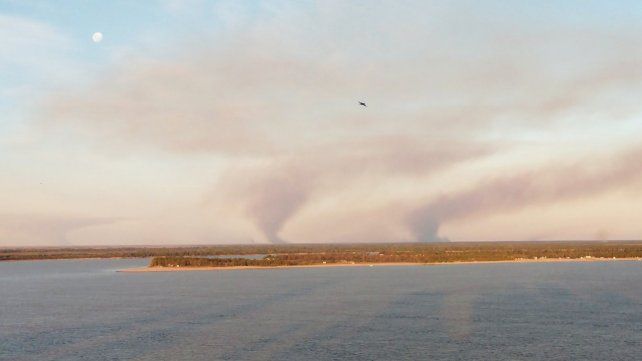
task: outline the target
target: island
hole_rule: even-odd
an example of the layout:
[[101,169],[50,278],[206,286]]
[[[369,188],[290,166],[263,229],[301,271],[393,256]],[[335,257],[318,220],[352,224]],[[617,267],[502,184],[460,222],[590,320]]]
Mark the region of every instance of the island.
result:
[[197,270],[277,268],[292,267],[331,267],[376,266],[427,265],[474,263],[521,262],[584,262],[626,260],[642,260],[642,243],[588,242],[577,243],[573,242],[553,242],[505,243],[493,242],[491,243],[479,243],[407,244],[363,245],[341,246],[314,246],[304,252],[296,245],[280,246],[281,253],[253,254],[251,258],[243,255],[193,256],[186,255],[178,256],[161,256],[153,257],[148,266],[137,271],[174,271]]
[[0,261],[13,261],[86,258],[150,258],[149,265],[135,271],[166,271],[220,269],[242,269],[300,267],[326,267],[416,265],[504,262],[573,262],[627,260],[642,260],[642,241],[538,241],[534,242],[474,242],[408,243],[315,244],[261,244],[239,245],[210,245],[167,247],[74,247],[48,248],[10,248],[0,249]]

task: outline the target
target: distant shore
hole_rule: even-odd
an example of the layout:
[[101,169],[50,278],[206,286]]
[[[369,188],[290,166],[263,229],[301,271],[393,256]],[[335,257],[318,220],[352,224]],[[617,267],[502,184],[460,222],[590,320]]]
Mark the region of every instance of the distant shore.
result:
[[490,261],[464,261],[423,263],[409,262],[373,263],[335,263],[321,264],[274,266],[247,266],[211,267],[212,266],[203,267],[141,267],[118,270],[118,272],[133,273],[160,272],[181,272],[204,271],[246,270],[277,269],[308,268],[325,268],[348,267],[378,267],[401,266],[428,266],[451,265],[484,264],[519,263],[544,263],[599,262],[628,261],[642,261],[642,258],[637,257],[623,258],[592,258],[549,258],[527,259],[504,260]]
[[[179,266],[184,267],[228,267],[239,266],[246,267],[257,266],[262,267],[279,266],[308,265],[329,267],[346,266],[352,262],[379,265],[386,263],[403,264],[428,264],[446,262],[473,262],[499,260],[518,260],[523,259],[534,260],[542,257],[572,259],[589,256],[597,258],[642,258],[642,240],[622,240],[618,241],[548,241],[526,242],[488,242],[394,243],[311,244],[301,243],[278,244],[214,245],[176,246],[65,247],[28,247],[0,248],[0,262],[69,259],[151,258],[150,265],[165,267]],[[263,258],[249,257],[262,254]],[[327,265],[320,264],[327,261]]]

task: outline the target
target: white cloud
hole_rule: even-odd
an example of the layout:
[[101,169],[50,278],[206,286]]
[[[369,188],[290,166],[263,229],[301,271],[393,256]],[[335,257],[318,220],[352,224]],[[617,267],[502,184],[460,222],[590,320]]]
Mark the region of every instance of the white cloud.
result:
[[[202,179],[202,188],[212,187],[211,193],[202,195],[206,206],[188,205],[183,211],[199,221],[195,238],[213,230],[203,221],[210,216],[233,239],[257,238],[298,240],[309,239],[356,240],[367,235],[402,239],[410,237],[404,214],[418,205],[408,201],[408,183],[417,203],[443,191],[451,191],[458,178],[438,189],[429,186],[431,177],[455,165],[463,166],[497,152],[512,153],[512,135],[537,130],[546,124],[568,123],[565,131],[605,130],[604,117],[615,123],[640,112],[638,97],[642,92],[641,51],[630,47],[638,33],[578,32],[562,23],[538,24],[515,20],[501,21],[469,11],[462,5],[403,2],[369,2],[367,7],[345,2],[265,3],[250,11],[237,2],[222,2],[212,10],[218,21],[215,31],[205,31],[171,45],[163,44],[164,54],[130,51],[89,86],[76,86],[51,94],[39,109],[38,123],[52,136],[100,145],[100,149],[117,149],[117,154],[133,153],[164,160],[216,158],[217,179]],[[163,222],[175,233],[190,222],[151,214],[135,226],[118,225],[119,233],[102,229],[107,234],[137,234],[153,239],[154,225]],[[334,212],[342,215],[331,232],[321,216]],[[472,182],[493,173],[480,167]],[[522,168],[529,168],[528,156],[513,161]],[[169,12],[194,11],[169,4]],[[565,159],[553,151],[544,149],[551,159]],[[358,107],[357,100],[367,100],[369,108]],[[527,198],[514,207],[526,207],[531,203]],[[370,228],[368,219],[377,220],[378,227]],[[541,157],[539,148],[533,150],[532,158]],[[436,232],[439,223],[427,224]]]
[[41,22],[16,16],[0,15],[0,63],[0,72],[19,72],[19,76],[24,79],[38,79],[38,77],[63,77],[68,74],[68,70],[62,74],[57,73],[64,69],[61,65],[68,56],[67,52],[72,48],[72,43],[65,34],[56,28]]

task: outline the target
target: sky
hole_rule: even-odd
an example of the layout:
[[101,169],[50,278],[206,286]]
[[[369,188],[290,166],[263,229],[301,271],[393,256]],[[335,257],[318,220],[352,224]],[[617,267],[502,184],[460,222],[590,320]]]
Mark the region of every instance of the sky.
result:
[[[214,1],[63,1],[0,0],[0,246],[144,245],[343,242],[599,240],[641,239],[642,235],[642,9],[636,1]],[[91,41],[95,32],[103,33],[102,42]]]

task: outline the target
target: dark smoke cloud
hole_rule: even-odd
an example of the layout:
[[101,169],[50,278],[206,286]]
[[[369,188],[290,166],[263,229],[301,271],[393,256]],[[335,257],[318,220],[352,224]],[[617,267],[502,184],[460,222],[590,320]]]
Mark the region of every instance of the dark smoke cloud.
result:
[[601,160],[591,159],[582,163],[563,166],[557,166],[519,174],[514,174],[487,180],[464,192],[441,196],[412,211],[407,218],[408,225],[417,241],[434,242],[444,240],[438,236],[440,226],[443,222],[483,214],[489,214],[523,208],[529,206],[575,199],[596,194],[625,186],[642,175],[642,148],[619,154],[611,159]]
[[266,178],[255,181],[248,190],[249,199],[246,200],[246,213],[257,227],[271,243],[281,243],[285,242],[280,236],[280,231],[285,224],[307,200],[311,192],[314,180],[310,177],[306,177],[289,172],[282,171],[274,174],[271,174]]
[[315,148],[312,153],[290,156],[278,162],[273,162],[263,166],[241,170],[237,169],[228,171],[222,181],[216,185],[214,192],[226,194],[224,203],[242,204],[242,211],[262,233],[267,240],[276,243],[284,242],[280,235],[281,230],[290,219],[316,195],[327,195],[339,190],[350,189],[359,179],[378,180],[382,181],[394,177],[420,176],[466,160],[482,157],[492,152],[493,148],[483,144],[435,142],[427,145],[411,137],[403,136],[381,137],[360,142],[335,143]]

